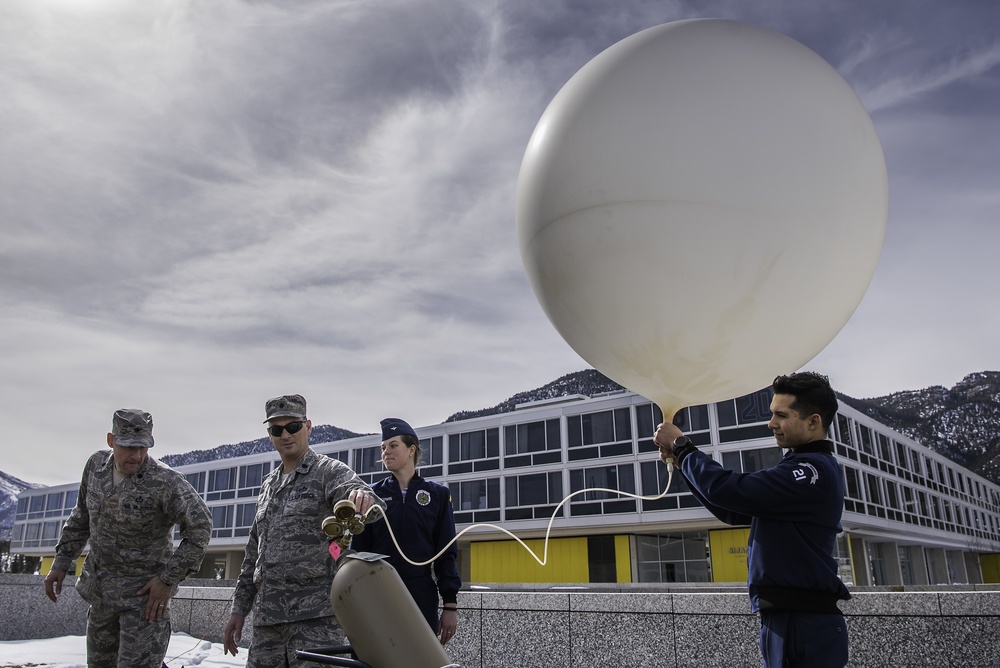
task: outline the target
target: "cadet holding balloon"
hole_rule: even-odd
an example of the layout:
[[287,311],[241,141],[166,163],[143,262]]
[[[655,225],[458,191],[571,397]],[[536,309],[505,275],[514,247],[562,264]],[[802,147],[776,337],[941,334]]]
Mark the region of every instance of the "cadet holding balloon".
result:
[[[801,368],[829,343],[853,313],[874,273],[886,231],[888,180],[880,142],[864,105],[836,69],[803,44],[758,26],[722,19],[694,19],[655,26],[619,41],[591,60],[564,85],[543,113],[527,146],[518,177],[516,217],[520,251],[531,286],[547,316],[569,345],[599,372],[658,405],[668,417],[684,406],[715,402],[757,390],[776,368]],[[762,612],[761,646],[766,666],[843,666],[847,660],[847,634],[835,601],[849,597],[831,556],[843,508],[844,480],[825,435],[838,406],[828,380],[808,373],[777,379],[771,427],[787,455],[775,468],[744,475],[726,470],[691,445],[673,424],[661,424],[655,438],[666,457],[675,452],[683,476],[705,507],[728,524],[750,524],[749,585],[753,610]],[[778,340],[770,295],[786,295]],[[809,299],[788,299],[789,285]]]
[[775,467],[745,474],[727,470],[707,454],[701,452],[671,423],[659,424],[654,439],[665,460],[673,458],[695,497],[717,518],[730,525],[750,525],[748,549],[748,586],[752,611],[761,613],[760,647],[765,668],[842,668],[848,661],[848,629],[836,603],[851,596],[837,574],[837,564],[832,555],[841,524],[845,490],[843,472],[834,455],[833,443],[825,438],[839,406],[826,376],[808,372],[776,377],[773,383],[772,417],[767,426],[773,431],[778,446],[787,451]]

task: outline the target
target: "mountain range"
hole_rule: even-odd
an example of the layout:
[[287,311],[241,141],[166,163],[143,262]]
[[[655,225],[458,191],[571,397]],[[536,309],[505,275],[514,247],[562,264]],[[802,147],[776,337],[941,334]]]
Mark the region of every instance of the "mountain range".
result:
[[[846,404],[943,455],[995,483],[1000,484],[1000,371],[984,371],[968,375],[953,387],[934,386],[919,390],[903,391],[880,397],[859,399],[838,393],[839,399]],[[565,375],[539,388],[519,393],[492,407],[454,413],[445,420],[451,422],[513,411],[518,404],[576,394],[592,397],[607,393],[623,391],[623,387],[592,368]],[[163,456],[160,460],[170,466],[179,466],[270,451],[272,446],[268,437],[224,445],[210,449]],[[24,489],[43,486],[26,482],[0,471],[0,542],[7,539],[13,523],[17,495]],[[330,425],[313,426],[309,442],[322,443],[364,435]]]

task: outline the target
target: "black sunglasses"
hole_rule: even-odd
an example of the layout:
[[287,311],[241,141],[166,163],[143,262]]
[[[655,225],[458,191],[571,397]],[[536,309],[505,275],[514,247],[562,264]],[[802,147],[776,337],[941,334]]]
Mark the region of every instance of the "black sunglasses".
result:
[[285,430],[290,434],[294,434],[300,431],[304,426],[306,421],[301,420],[291,422],[284,425],[272,425],[267,428],[267,432],[273,437],[280,437]]

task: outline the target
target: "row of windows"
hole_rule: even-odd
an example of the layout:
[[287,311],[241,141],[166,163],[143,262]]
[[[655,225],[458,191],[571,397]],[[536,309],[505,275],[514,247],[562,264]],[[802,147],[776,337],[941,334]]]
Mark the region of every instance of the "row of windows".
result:
[[863,472],[852,466],[845,466],[846,486],[845,510],[912,524],[983,537],[995,536],[1000,529],[1000,520],[997,516],[982,509],[973,508],[956,501],[868,472]]
[[917,451],[907,445],[839,413],[834,430],[839,455],[928,489],[951,495],[962,500],[995,510],[1000,510],[1000,494],[954,468]]
[[194,489],[208,501],[213,501],[238,498],[254,498],[258,496],[264,478],[272,470],[280,465],[280,461],[273,461],[194,472],[186,474],[187,479]]
[[[666,490],[667,472],[661,461],[639,463],[638,494],[659,498],[638,500],[622,496],[619,492],[637,494],[635,464],[628,463],[569,470],[569,492],[573,495],[560,515],[573,517],[699,507],[681,476],[675,476],[670,489]],[[847,481],[846,510],[923,526],[984,537],[995,536],[1000,528],[1000,518],[948,500],[848,466],[845,470]],[[451,487],[456,523],[549,519],[564,497],[564,479],[561,471],[546,472],[452,482]],[[210,506],[213,522],[212,538],[244,537],[248,535],[256,510],[256,500],[241,503]],[[15,524],[12,540],[14,547],[53,547],[58,540],[63,519]],[[773,465],[781,455],[778,447],[722,453],[724,466],[734,470],[750,472]],[[501,497],[501,484],[505,494]]]
[[[444,450],[448,453],[447,477],[485,474],[482,479],[451,481],[458,522],[518,520],[548,517],[566,493],[562,471],[517,475],[515,471],[545,465],[657,452],[651,437],[663,415],[654,403],[643,404],[543,420],[432,437],[422,440],[421,475],[430,478],[445,478]],[[847,510],[890,519],[966,533],[997,531],[1000,524],[993,514],[939,497],[940,493],[997,512],[1000,497],[994,489],[840,413],[831,431],[841,457],[847,460],[848,490]],[[244,536],[252,518],[251,510],[265,476],[281,463],[275,460],[188,473],[187,480],[209,502],[246,499],[246,503],[217,506],[217,537]],[[658,496],[666,482],[666,469],[657,459],[651,461],[577,467],[568,472],[569,494],[588,488],[607,488],[635,494],[637,486],[643,496]],[[771,389],[766,389],[714,405],[720,443],[769,436]],[[680,476],[675,476],[674,487],[662,498],[638,501],[609,492],[590,492],[574,497],[566,511],[572,516],[697,507]],[[76,503],[76,490],[27,496],[18,500],[17,521],[65,517]],[[379,445],[325,453],[350,465],[369,483],[385,477]],[[773,465],[782,457],[778,447],[722,452],[722,462],[727,468],[749,472]],[[674,418],[698,446],[712,444],[709,405],[685,408]],[[864,470],[864,466],[892,477],[894,481]],[[501,513],[501,484],[505,495]],[[563,424],[566,431],[563,451]]]
[[11,536],[11,546],[28,548],[53,547],[57,544],[64,521],[60,519],[41,522],[19,523],[14,524]]
[[23,496],[18,499],[15,514],[15,520],[25,520],[68,516],[76,504],[78,496],[78,490],[71,490],[67,491],[29,496]]

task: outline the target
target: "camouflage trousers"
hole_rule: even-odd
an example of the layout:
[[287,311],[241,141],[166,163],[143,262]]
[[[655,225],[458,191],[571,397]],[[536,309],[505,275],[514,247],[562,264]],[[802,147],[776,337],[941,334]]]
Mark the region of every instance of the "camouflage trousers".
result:
[[316,662],[296,658],[295,651],[311,647],[346,645],[347,640],[335,616],[270,625],[253,626],[253,637],[246,664],[247,668],[313,668]]
[[106,612],[98,606],[92,606],[88,612],[87,633],[87,660],[89,668],[115,668],[119,667],[140,668],[162,668],[171,633],[169,609],[158,622],[147,622],[145,618],[145,607],[117,612]]

